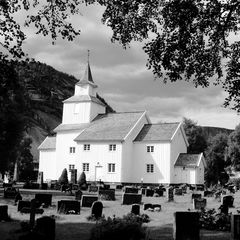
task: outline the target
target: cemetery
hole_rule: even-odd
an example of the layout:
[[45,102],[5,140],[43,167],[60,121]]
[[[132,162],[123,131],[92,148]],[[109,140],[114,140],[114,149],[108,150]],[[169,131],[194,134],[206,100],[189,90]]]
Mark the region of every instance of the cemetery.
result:
[[[125,187],[121,188],[114,186],[104,188],[98,187],[93,190],[93,186],[86,190],[74,189],[70,192],[50,189],[29,189],[16,187],[16,191],[20,194],[22,199],[16,202],[14,198],[4,197],[4,188],[0,188],[0,224],[1,240],[30,239],[36,238],[34,234],[45,234],[50,240],[67,239],[73,240],[82,239],[105,239],[97,237],[95,231],[113,231],[113,223],[120,222],[122,227],[127,226],[136,227],[136,224],[140,226],[136,231],[139,237],[135,239],[147,239],[151,240],[164,239],[202,239],[207,240],[214,239],[216,240],[239,239],[240,219],[240,190],[234,193],[227,189],[221,191],[220,197],[215,197],[215,193],[208,194],[204,194],[204,189],[198,189],[194,188],[185,192],[178,188],[166,186],[160,195],[152,195],[153,192],[159,191],[159,188],[143,189],[139,187]],[[34,231],[28,231],[31,226]]]

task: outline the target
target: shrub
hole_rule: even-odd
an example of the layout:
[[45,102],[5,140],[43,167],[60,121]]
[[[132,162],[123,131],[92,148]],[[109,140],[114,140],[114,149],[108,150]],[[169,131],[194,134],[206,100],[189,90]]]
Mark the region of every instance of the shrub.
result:
[[79,178],[77,184],[78,182],[79,186],[81,186],[87,183],[86,181],[86,177],[85,172],[82,172]]
[[149,221],[149,217],[145,214],[141,215],[142,216],[137,216],[133,214],[129,214],[121,218],[117,218],[113,217],[113,218],[108,217],[107,219],[103,218],[102,218],[97,222],[95,226],[91,231],[91,235],[90,240],[123,240],[121,239],[128,240],[138,240],[145,239],[146,235],[146,230],[142,225],[142,223],[147,222]]
[[68,184],[68,177],[67,170],[68,169],[64,168],[60,177],[58,181],[60,184]]

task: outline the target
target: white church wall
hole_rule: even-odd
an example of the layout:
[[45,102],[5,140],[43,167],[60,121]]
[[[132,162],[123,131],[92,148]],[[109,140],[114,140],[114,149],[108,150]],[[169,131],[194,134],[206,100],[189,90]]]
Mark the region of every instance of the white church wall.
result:
[[63,114],[62,123],[65,124],[73,124],[88,123],[90,119],[90,109],[91,103],[89,102],[83,102],[79,103],[64,103],[63,110]]
[[[151,143],[142,142],[140,143],[136,142],[134,145],[134,164],[137,168],[137,171],[134,171],[134,178],[138,180],[138,182],[142,179],[143,179],[143,183],[169,183],[170,181],[170,144],[169,142],[155,143],[151,142]],[[151,172],[147,172],[147,164],[153,164],[154,168],[153,173]],[[147,146],[153,146],[154,150],[153,152],[147,152]]]
[[193,168],[187,168],[179,167],[175,167],[174,176],[175,183],[181,183],[196,184],[196,173],[197,169]]
[[[83,170],[83,163],[89,163],[89,171],[85,171],[87,181],[93,181],[101,179],[101,181],[108,182],[120,182],[122,166],[121,163],[122,148],[122,144],[114,142],[104,143],[98,143],[88,142],[84,143],[79,143],[77,148],[78,156],[76,160],[76,166],[78,170],[78,178]],[[108,164],[115,164],[115,172],[108,172],[109,168]],[[116,144],[116,151],[109,151],[109,144]],[[84,144],[90,144],[90,150],[85,152],[84,148]]]
[[196,184],[204,184],[204,176],[205,170],[204,166],[203,161],[201,161],[198,168],[197,167],[196,176]]
[[181,128],[180,126],[177,130],[177,131],[174,136],[174,137],[171,142],[171,157],[170,174],[171,174],[170,178],[170,182],[173,183],[178,183],[178,178],[176,178],[177,174],[176,175],[174,165],[176,161],[179,154],[182,153],[187,153],[187,146],[183,136],[183,134],[181,130]]
[[50,149],[48,150],[40,150],[39,153],[39,171],[44,173],[43,176],[43,180],[46,181],[47,179],[56,180],[57,180],[56,173],[57,164],[56,159],[56,151],[54,150],[50,150]]
[[87,95],[96,96],[96,88],[95,88],[90,85],[83,85],[82,83],[79,87],[79,85],[75,85],[75,91],[74,95]]
[[135,176],[136,169],[136,165],[134,163],[134,156],[133,145],[134,147],[133,141],[141,130],[144,125],[144,124],[148,124],[149,122],[146,116],[146,115],[145,111],[138,121],[125,138],[125,140],[122,145],[122,170],[123,168],[121,175],[121,182],[131,182],[135,183],[140,181]]

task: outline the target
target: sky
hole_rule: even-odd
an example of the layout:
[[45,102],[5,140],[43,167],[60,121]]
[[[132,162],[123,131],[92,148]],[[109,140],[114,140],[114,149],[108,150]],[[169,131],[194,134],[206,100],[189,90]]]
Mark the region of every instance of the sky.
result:
[[[182,121],[183,117],[189,118],[195,121],[200,125],[207,126],[221,127],[234,129],[236,125],[240,123],[240,117],[235,111],[222,107],[226,95],[219,86],[211,86],[208,88],[195,88],[191,83],[182,81],[164,84],[160,79],[155,79],[151,71],[147,69],[146,65],[147,61],[147,56],[142,49],[143,43],[132,42],[130,48],[124,49],[117,43],[111,43],[112,30],[101,22],[101,17],[103,10],[98,6],[90,6],[81,10],[81,15],[72,17],[71,20],[74,26],[81,29],[81,35],[72,42],[68,42],[60,39],[56,41],[55,45],[51,44],[51,39],[47,37],[43,37],[35,34],[35,30],[31,28],[24,29],[27,39],[24,43],[24,49],[30,57],[52,66],[57,70],[67,73],[74,76],[79,79],[83,75],[87,60],[87,50],[90,49],[90,63],[94,82],[98,85],[98,92],[108,103],[115,110],[120,112],[125,111],[133,111],[146,110],[152,122],[153,123]],[[25,16],[17,16],[23,19]]]

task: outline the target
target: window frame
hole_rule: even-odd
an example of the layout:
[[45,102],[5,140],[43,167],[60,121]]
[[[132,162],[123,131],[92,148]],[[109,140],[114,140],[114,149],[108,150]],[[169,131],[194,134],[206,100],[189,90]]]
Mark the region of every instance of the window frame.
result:
[[71,172],[71,170],[75,170],[75,164],[69,164],[69,172]]
[[88,163],[82,163],[82,171],[85,172],[89,172],[90,166],[90,164]]
[[69,147],[69,153],[71,154],[75,154],[76,152],[76,147]]
[[147,152],[149,153],[154,152],[154,145],[147,145]]
[[154,164],[146,164],[146,173],[154,173]]
[[83,151],[90,151],[90,148],[91,150],[90,144],[84,144],[83,147]]
[[109,144],[109,151],[110,151],[113,152],[111,151],[116,151],[116,144]]
[[108,173],[116,173],[116,164],[114,163],[108,163]]

